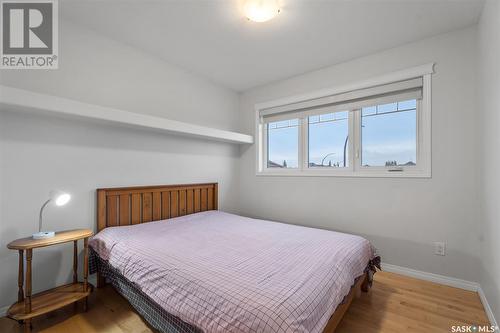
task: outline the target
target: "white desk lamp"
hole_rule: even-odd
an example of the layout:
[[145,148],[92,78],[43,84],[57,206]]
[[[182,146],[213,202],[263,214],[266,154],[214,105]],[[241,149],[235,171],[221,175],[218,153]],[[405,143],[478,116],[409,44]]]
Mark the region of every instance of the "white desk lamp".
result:
[[62,206],[68,203],[71,198],[70,194],[58,190],[50,191],[49,198],[41,207],[39,215],[39,232],[33,234],[32,237],[35,239],[41,239],[50,238],[55,236],[55,231],[42,231],[42,216],[44,208],[50,203],[53,202],[57,206]]

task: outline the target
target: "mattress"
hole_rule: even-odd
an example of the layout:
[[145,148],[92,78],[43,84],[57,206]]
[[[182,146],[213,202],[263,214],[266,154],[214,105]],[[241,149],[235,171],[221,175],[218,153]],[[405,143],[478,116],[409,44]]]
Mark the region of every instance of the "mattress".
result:
[[89,244],[98,256],[166,311],[181,320],[206,332],[322,332],[330,317],[348,293],[356,278],[362,275],[374,255],[373,247],[366,239],[353,235],[262,220],[253,219],[217,211],[209,211],[166,220],[137,225],[106,228],[91,239]]

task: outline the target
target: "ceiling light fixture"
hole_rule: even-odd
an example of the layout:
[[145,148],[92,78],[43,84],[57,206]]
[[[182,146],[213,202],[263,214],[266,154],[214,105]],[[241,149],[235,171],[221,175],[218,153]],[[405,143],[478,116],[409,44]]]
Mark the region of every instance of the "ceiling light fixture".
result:
[[279,0],[246,0],[243,6],[244,13],[249,20],[256,22],[265,22],[275,17],[280,11]]

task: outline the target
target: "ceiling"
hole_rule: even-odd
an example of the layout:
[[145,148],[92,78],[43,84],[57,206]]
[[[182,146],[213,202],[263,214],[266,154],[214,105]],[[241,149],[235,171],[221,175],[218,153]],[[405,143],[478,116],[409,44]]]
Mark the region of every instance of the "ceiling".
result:
[[289,77],[403,44],[472,25],[478,22],[483,4],[481,0],[282,0],[282,11],[275,19],[264,23],[254,23],[244,18],[240,10],[242,0],[186,0],[140,1],[81,0],[77,1],[60,1],[60,10],[64,18],[157,56],[170,63],[202,76],[236,91],[243,91],[253,87]]

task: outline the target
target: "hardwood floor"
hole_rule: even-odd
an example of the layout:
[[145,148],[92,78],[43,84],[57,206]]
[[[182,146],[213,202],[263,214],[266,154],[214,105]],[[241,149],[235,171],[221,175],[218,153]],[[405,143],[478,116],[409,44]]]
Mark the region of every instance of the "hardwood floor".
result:
[[344,317],[336,332],[341,333],[374,332],[406,332],[451,332],[451,325],[490,325],[479,297],[477,293],[450,287],[386,272],[378,272],[375,276],[374,285],[369,295],[363,295],[354,301],[349,310]]
[[[340,333],[411,332],[451,332],[451,325],[489,325],[487,318],[477,293],[462,290],[385,272],[378,272],[375,276],[374,286],[369,294],[362,294],[360,298],[355,299],[338,328],[336,332]],[[93,333],[140,333],[153,332],[133,310],[130,305],[109,286],[94,292],[90,298],[88,312],[82,313],[80,304],[75,315],[75,308],[71,306],[40,318],[33,320],[33,332],[56,333],[74,333],[78,332]],[[12,320],[5,318],[0,318],[0,332],[22,332],[22,327]]]

